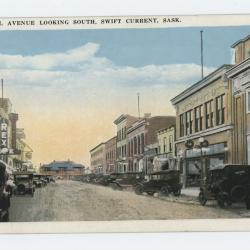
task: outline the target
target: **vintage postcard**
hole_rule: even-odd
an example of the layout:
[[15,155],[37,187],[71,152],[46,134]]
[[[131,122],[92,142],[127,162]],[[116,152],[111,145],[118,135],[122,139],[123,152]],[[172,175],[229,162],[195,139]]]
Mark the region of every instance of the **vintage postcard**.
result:
[[216,231],[220,230],[235,231],[250,230],[250,106],[250,15],[205,15],[201,16],[144,16],[88,17],[0,18],[0,222],[0,233],[131,232],[188,231]]

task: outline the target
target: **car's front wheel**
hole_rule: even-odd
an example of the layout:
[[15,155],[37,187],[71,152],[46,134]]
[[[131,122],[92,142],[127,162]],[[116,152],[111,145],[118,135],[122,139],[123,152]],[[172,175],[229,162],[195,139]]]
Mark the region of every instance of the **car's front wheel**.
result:
[[169,194],[169,188],[166,186],[162,186],[164,187],[161,187],[160,191],[160,195],[164,196],[168,196]]
[[137,185],[135,188],[135,192],[137,195],[141,195],[143,192],[143,187],[141,185]]
[[181,189],[180,189],[173,191],[174,196],[180,196],[181,193]]

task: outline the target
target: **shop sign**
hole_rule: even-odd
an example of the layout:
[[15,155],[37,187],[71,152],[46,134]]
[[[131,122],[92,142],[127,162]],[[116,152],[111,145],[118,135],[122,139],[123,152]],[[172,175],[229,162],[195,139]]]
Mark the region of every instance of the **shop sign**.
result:
[[8,148],[8,124],[7,120],[2,118],[1,120],[0,127],[0,154],[12,154],[13,152],[13,150]]

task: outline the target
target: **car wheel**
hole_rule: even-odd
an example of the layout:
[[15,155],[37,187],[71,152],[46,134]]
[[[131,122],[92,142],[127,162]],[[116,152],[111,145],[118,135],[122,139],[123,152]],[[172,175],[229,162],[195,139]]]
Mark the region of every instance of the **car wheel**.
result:
[[176,190],[173,192],[174,196],[180,196],[181,192],[181,189],[177,189],[179,190]]
[[143,192],[143,187],[139,185],[138,184],[135,188],[135,192],[137,195],[141,195]]
[[207,200],[203,191],[200,191],[199,196],[199,201],[202,206],[205,206],[207,201]]
[[169,188],[166,186],[162,186],[164,187],[161,187],[160,191],[160,195],[164,196],[168,196],[169,194]]
[[220,207],[221,208],[225,208],[231,206],[232,202],[228,199],[229,198],[222,195],[218,195],[217,200],[218,204]]
[[2,221],[3,222],[9,222],[9,211],[6,211],[6,214],[3,216]]

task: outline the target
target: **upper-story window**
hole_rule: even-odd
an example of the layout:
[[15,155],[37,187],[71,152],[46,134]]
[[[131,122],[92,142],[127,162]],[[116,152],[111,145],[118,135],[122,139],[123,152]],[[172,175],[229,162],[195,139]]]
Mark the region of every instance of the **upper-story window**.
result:
[[205,103],[205,114],[206,124],[206,128],[210,128],[213,127],[214,123],[213,125],[213,116],[214,112],[213,111],[213,107],[214,103],[212,99],[211,101]]
[[248,90],[247,93],[247,113],[250,113],[250,90]]
[[166,151],[167,138],[165,136],[163,139],[163,153],[167,152]]
[[180,137],[184,136],[184,114],[181,114],[180,117]]
[[169,137],[169,152],[172,152],[173,148],[173,137],[171,134]]
[[216,125],[220,125],[225,123],[225,94],[222,95],[216,98]]
[[198,132],[202,130],[202,117],[203,113],[202,110],[203,106],[201,105],[199,106],[194,109],[195,111],[195,132]]
[[193,123],[192,118],[192,110],[188,111],[184,114],[186,114],[186,135],[192,134],[192,121]]

